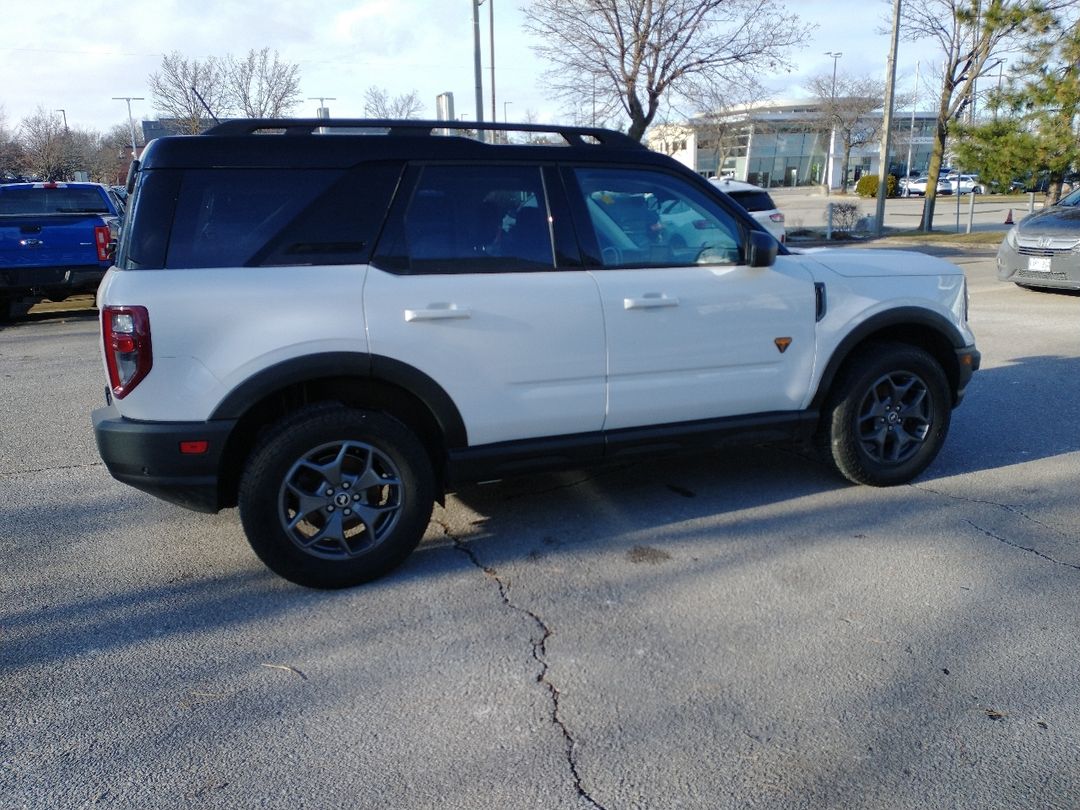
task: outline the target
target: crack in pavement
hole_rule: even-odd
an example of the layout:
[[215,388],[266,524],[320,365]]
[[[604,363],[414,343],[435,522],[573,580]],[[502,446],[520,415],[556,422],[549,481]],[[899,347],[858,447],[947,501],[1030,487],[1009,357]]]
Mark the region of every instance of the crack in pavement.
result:
[[[1073,539],[1070,535],[1031,516],[1015,506],[994,501],[965,497],[944,492],[927,487],[909,483],[910,488],[947,499],[979,505],[994,506],[1054,534],[1067,539]],[[981,534],[998,541],[1012,548],[1033,554],[1047,561],[1063,567],[1080,570],[1080,564],[1076,564],[1065,562],[1039,551],[1033,547],[1025,546],[994,533],[965,518],[965,522]]]
[[452,541],[454,549],[464,555],[475,567],[496,584],[501,600],[506,607],[527,617],[534,623],[540,633],[539,639],[532,642],[532,656],[541,668],[535,682],[544,686],[548,692],[552,702],[551,721],[560,731],[564,739],[566,760],[572,776],[577,794],[592,807],[601,810],[607,810],[589,794],[584,787],[576,756],[576,742],[560,715],[561,694],[557,686],[547,678],[548,670],[546,643],[554,632],[538,614],[513,602],[510,595],[511,584],[494,569],[483,564],[474,551],[455,535],[444,522],[436,520],[446,536]]
[[998,541],[1015,549],[1031,553],[1043,559],[1060,566],[1080,571],[1080,565],[1061,561],[1031,547],[1024,546],[1009,540],[979,526],[970,520],[965,519],[965,522],[984,535]]
[[947,499],[980,505],[994,506],[1057,535],[1069,539],[1073,539],[1071,535],[1055,527],[1049,525],[1026,513],[1019,507],[990,500],[986,500],[961,496],[933,489],[929,487],[915,484],[908,484],[911,488]]
[[0,471],[0,477],[4,477],[29,474],[50,471],[85,469],[104,466],[104,462],[96,462],[92,463],[69,465],[63,465],[51,467],[18,470],[10,471]]

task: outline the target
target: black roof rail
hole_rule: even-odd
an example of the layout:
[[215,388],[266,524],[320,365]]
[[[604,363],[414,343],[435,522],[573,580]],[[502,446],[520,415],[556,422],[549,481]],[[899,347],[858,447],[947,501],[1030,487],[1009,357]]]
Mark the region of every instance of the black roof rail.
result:
[[482,122],[385,119],[309,118],[271,118],[265,119],[235,119],[222,122],[205,131],[203,136],[237,136],[257,134],[312,135],[321,129],[368,130],[375,135],[379,129],[392,136],[433,136],[437,131],[456,130],[556,133],[570,146],[599,146],[627,149],[646,149],[644,145],[621,132],[601,128],[535,124],[505,124]]

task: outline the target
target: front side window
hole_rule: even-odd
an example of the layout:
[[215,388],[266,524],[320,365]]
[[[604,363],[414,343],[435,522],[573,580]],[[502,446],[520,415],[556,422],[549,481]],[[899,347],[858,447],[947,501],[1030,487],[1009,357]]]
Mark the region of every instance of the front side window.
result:
[[380,253],[383,257],[382,265],[392,270],[411,274],[516,272],[554,269],[551,219],[540,169],[534,166],[452,166],[423,166],[405,211]]
[[638,169],[589,169],[576,169],[575,174],[596,239],[601,265],[605,267],[652,267],[738,264],[741,260],[740,227],[732,216],[702,192],[680,179],[662,172]]

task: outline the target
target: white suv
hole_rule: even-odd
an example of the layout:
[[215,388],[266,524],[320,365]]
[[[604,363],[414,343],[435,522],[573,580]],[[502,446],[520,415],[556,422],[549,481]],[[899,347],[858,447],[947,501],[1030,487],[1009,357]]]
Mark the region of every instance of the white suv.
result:
[[783,244],[786,240],[785,216],[777,207],[771,196],[764,188],[729,178],[715,178],[710,178],[710,182],[733,199],[767,230]]
[[841,249],[794,256],[709,182],[616,132],[556,127],[565,146],[492,144],[444,134],[448,122],[270,120],[228,122],[199,137],[164,138],[150,144],[132,174],[132,197],[116,261],[99,288],[107,405],[93,413],[99,451],[115,478],[202,512],[237,504],[251,547],[271,569],[296,582],[315,587],[347,587],[378,576],[401,562],[422,538],[434,501],[457,483],[675,450],[719,450],[733,442],[812,441],[849,480],[881,486],[909,481],[934,459],[979,358],[966,318],[966,280],[954,265],[919,254]]

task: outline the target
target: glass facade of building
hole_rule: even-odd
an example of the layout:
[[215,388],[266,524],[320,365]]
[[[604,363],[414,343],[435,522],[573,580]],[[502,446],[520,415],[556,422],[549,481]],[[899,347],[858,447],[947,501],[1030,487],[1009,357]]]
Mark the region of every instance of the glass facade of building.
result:
[[[732,114],[720,122],[705,124],[692,121],[682,126],[666,125],[649,141],[652,148],[666,152],[705,176],[726,175],[765,187],[821,185],[826,182],[831,134],[816,106],[805,101],[797,104],[761,107]],[[888,172],[901,176],[905,175],[909,143],[911,147],[910,172],[926,172],[937,118],[933,113],[916,113],[913,126],[911,112],[895,113]],[[865,173],[877,173],[880,136],[875,136],[869,144],[852,148],[848,162],[847,184],[852,185]],[[833,144],[832,187],[840,186],[844,149],[841,137],[837,135]]]

